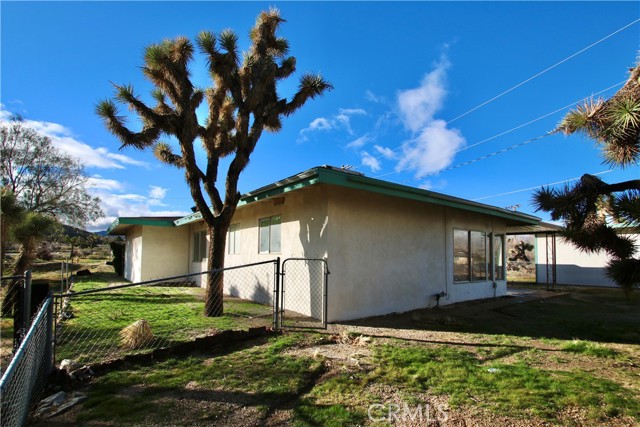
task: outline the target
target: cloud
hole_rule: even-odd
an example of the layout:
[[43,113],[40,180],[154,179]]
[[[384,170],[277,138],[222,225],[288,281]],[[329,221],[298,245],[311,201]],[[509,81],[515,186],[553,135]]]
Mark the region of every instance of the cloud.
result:
[[[75,138],[71,130],[60,124],[51,122],[31,120],[25,119],[22,123],[26,126],[33,129],[39,133],[50,138],[54,146],[63,152],[77,158],[86,167],[90,167],[106,169],[125,169],[125,165],[139,166],[149,168],[149,164],[143,161],[139,161],[125,155],[111,152],[106,147],[93,147]],[[12,113],[6,110],[2,104],[0,104],[0,124],[6,123],[11,119]]]
[[[157,206],[165,206],[162,201],[167,195],[168,189],[157,186],[149,186],[149,190],[147,195],[131,193],[124,193],[118,194],[113,192],[113,190],[120,190],[124,187],[121,183],[120,186],[115,185],[110,186],[106,184],[101,187],[95,187],[90,190],[93,195],[100,197],[101,201],[101,207],[106,216],[88,225],[89,230],[94,231],[105,230],[119,217],[158,216],[174,216],[178,217],[187,215],[191,212],[186,211],[165,209],[166,210],[157,210]],[[110,182],[111,180],[93,177],[101,183]]]
[[355,149],[360,148],[372,140],[371,136],[367,134],[366,134],[352,141],[346,145],[347,150],[348,149]]
[[363,165],[368,166],[371,170],[372,172],[376,172],[380,170],[381,168],[380,163],[377,158],[376,158],[364,150],[362,153],[361,151],[361,160]]
[[426,125],[421,131],[418,137],[413,140],[402,148],[401,158],[396,167],[396,171],[408,169],[415,170],[415,177],[419,179],[439,171],[449,166],[452,162],[455,154],[458,149],[465,144],[465,139],[457,129],[448,129],[444,120],[434,120]]
[[340,108],[337,114],[335,114],[329,118],[321,117],[317,118],[310,122],[310,124],[299,132],[298,142],[305,142],[309,139],[308,134],[319,131],[329,131],[344,130],[351,135],[353,134],[353,130],[351,126],[351,117],[358,115],[367,115],[367,111],[357,108],[346,109],[348,108]]
[[397,101],[400,112],[400,117],[405,127],[413,132],[417,132],[422,128],[432,121],[436,112],[441,109],[444,99],[447,94],[445,84],[446,76],[446,72],[450,67],[450,62],[443,55],[439,62],[435,65],[435,69],[425,75],[419,87],[398,92]]
[[365,95],[365,99],[368,101],[375,103],[386,103],[386,99],[384,97],[376,95],[370,90],[366,90]]
[[103,178],[99,175],[95,175],[88,178],[87,181],[87,188],[91,189],[95,189],[117,191],[123,191],[123,185],[118,181],[111,179],[107,179]]
[[443,120],[434,118],[436,114],[442,107],[447,94],[446,85],[446,73],[451,65],[446,56],[442,55],[432,71],[426,74],[418,87],[399,92],[397,98],[397,105],[400,119],[407,130],[411,131],[413,137],[403,146],[395,171],[399,171],[408,169],[415,170],[415,177],[419,179],[442,170],[451,164],[457,151],[465,144],[465,139],[458,129],[447,128],[447,123]]
[[395,151],[387,147],[383,147],[375,144],[374,148],[379,154],[385,158],[390,159],[395,159],[397,156]]

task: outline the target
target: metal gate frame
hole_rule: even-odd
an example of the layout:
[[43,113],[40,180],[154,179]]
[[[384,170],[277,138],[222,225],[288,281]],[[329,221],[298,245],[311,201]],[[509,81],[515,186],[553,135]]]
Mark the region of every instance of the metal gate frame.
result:
[[[279,274],[282,276],[279,288],[280,297],[276,299],[276,304],[280,305],[275,309],[279,314],[278,318],[279,324],[279,329],[285,329],[285,295],[286,291],[285,287],[286,281],[286,268],[287,262],[292,261],[317,262],[321,262],[323,271],[322,275],[323,279],[322,288],[322,317],[320,321],[321,326],[318,328],[327,329],[327,313],[328,291],[328,277],[330,273],[328,266],[327,260],[323,258],[300,258],[292,257],[282,261],[281,273]],[[308,285],[311,287],[311,283]]]

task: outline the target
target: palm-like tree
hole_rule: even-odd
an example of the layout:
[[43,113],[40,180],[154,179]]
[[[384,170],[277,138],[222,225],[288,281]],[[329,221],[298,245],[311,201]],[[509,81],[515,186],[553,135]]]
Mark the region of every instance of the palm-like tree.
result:
[[[251,154],[264,130],[276,132],[282,128],[282,118],[292,114],[308,101],[330,90],[332,86],[319,75],[306,74],[301,77],[297,93],[289,100],[279,97],[277,90],[279,82],[291,76],[296,71],[296,58],[288,56],[289,44],[287,40],[278,36],[277,31],[283,20],[276,9],[260,13],[250,35],[252,43],[247,53],[239,54],[237,35],[228,29],[216,35],[206,30],[197,35],[196,44],[202,54],[206,55],[212,85],[204,90],[194,87],[190,79],[189,65],[193,62],[195,47],[187,37],[181,37],[151,45],[145,49],[143,73],[154,85],[155,106],[150,107],[137,96],[131,86],[116,85],[115,101],[126,105],[138,115],[143,124],[142,131],[135,132],[126,127],[124,118],[119,114],[116,102],[109,100],[100,102],[96,110],[108,129],[121,140],[122,146],[140,149],[152,148],[159,161],[184,169],[192,197],[208,228],[209,237],[208,270],[223,268],[226,234],[240,197],[237,187],[239,176],[249,162]],[[208,275],[205,315],[212,316],[222,315],[222,276]],[[226,174],[223,195],[217,186],[220,159],[233,156]],[[206,154],[206,166],[202,168],[196,162],[194,142],[200,140]],[[158,141],[161,135],[174,136],[179,143],[179,152],[174,152],[169,144]],[[199,123],[196,111],[203,101],[207,103],[208,114],[204,124]],[[211,209],[205,198],[205,194],[211,202]]]
[[[584,251],[606,251],[612,258],[607,267],[608,275],[627,292],[640,285],[640,259],[636,258],[637,251],[632,240],[616,232],[616,226],[625,226],[633,232],[640,231],[640,179],[610,184],[604,182],[596,176],[585,174],[575,186],[566,186],[562,189],[542,188],[535,193],[534,201],[539,210],[550,212],[553,220],[563,220],[565,224],[563,236]],[[596,141],[602,147],[605,163],[621,167],[637,167],[640,159],[640,63],[631,69],[630,76],[625,85],[609,100],[590,100],[567,114],[556,130],[565,134],[581,133]]]

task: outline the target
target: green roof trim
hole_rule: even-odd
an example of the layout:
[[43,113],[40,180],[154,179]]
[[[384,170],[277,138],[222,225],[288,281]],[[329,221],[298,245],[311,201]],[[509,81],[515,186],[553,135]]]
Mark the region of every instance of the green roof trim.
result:
[[[443,194],[368,177],[358,173],[327,166],[320,166],[255,190],[244,195],[238,203],[238,207],[313,185],[320,184],[336,185],[341,187],[361,190],[375,193],[459,209],[502,218],[522,224],[536,224],[540,223],[540,218],[530,215]],[[202,216],[197,212],[177,220],[173,223],[178,226],[200,220]]]
[[169,218],[136,217],[119,217],[110,225],[106,232],[109,236],[118,227],[122,225],[143,225],[165,227],[175,227],[174,220]]

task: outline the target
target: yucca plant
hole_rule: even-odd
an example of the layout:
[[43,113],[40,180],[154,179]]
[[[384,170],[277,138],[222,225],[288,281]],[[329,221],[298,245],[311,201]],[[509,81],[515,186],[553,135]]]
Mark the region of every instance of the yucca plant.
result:
[[[140,149],[151,149],[161,162],[183,169],[193,200],[208,228],[209,237],[208,270],[222,268],[224,264],[226,234],[240,197],[237,187],[239,176],[249,162],[250,156],[264,131],[276,132],[282,128],[282,118],[295,112],[309,100],[317,97],[332,89],[331,85],[319,75],[304,74],[300,79],[298,90],[290,100],[279,97],[277,89],[279,83],[293,74],[296,69],[296,58],[288,55],[289,42],[276,33],[284,21],[276,8],[260,13],[250,33],[251,45],[248,51],[240,54],[237,35],[229,29],[216,35],[205,30],[196,36],[195,45],[186,37],[179,37],[148,46],[145,50],[143,72],[155,87],[152,95],[156,106],[150,106],[143,102],[130,85],[115,85],[115,99],[100,101],[95,110],[102,119],[107,129],[120,139],[122,146]],[[205,315],[210,316],[222,316],[222,275],[208,275]],[[204,89],[196,88],[191,81],[189,67],[196,53],[196,47],[207,59],[211,85]],[[137,114],[143,125],[139,132],[131,131],[125,124],[125,118],[119,114],[118,104],[124,104]],[[232,156],[222,192],[217,186],[220,159]],[[201,143],[206,154],[206,164],[203,168],[197,164],[194,148],[196,141]],[[198,121],[196,110],[205,101],[209,111],[203,124]],[[159,141],[161,135],[175,136],[180,149],[176,152],[170,144]],[[212,202],[210,208],[205,196]]]
[[[633,232],[640,232],[640,179],[610,184],[606,183],[596,176],[585,174],[577,184],[560,189],[542,188],[534,193],[534,202],[539,210],[550,212],[552,220],[562,220],[565,225],[563,236],[582,250],[589,252],[606,251],[611,257],[607,270],[608,275],[627,292],[640,285],[640,262],[634,242],[629,238],[616,232],[616,228],[622,226]],[[605,163],[620,167],[637,167],[640,159],[640,63],[631,69],[630,77],[625,84],[614,96],[607,100],[599,99],[587,101],[566,115],[555,131],[566,134],[581,133],[601,144]]]

